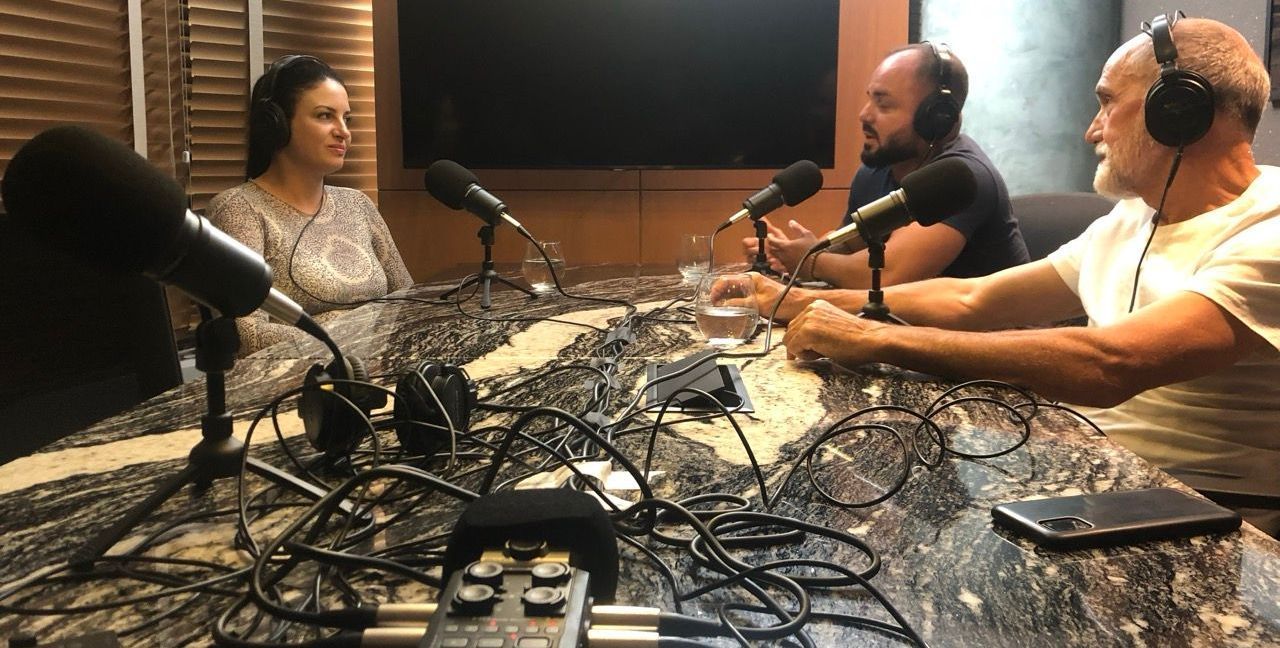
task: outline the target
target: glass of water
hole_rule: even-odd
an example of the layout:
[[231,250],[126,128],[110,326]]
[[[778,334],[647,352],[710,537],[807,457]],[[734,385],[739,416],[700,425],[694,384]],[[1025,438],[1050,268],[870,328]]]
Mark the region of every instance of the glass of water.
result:
[[554,269],[555,276],[563,282],[565,267],[565,262],[560,242],[554,241],[541,241],[542,250],[547,255],[545,260],[535,244],[531,241],[526,243],[526,249],[522,264],[522,270],[523,276],[535,292],[541,293],[552,292],[556,287],[551,273]]
[[695,319],[699,329],[710,345],[719,348],[730,348],[741,344],[751,337],[759,322],[759,314],[751,276],[744,273],[706,273],[700,280],[695,299]]
[[709,271],[711,237],[707,235],[682,235],[677,257],[677,267],[685,282],[695,284]]

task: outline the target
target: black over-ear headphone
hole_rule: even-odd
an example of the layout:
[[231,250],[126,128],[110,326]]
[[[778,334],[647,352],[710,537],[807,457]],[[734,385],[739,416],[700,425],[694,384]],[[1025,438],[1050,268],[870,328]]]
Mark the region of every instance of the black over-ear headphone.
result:
[[960,119],[961,109],[950,88],[950,63],[952,59],[949,47],[944,43],[936,43],[924,41],[929,47],[937,66],[936,70],[937,88],[922,100],[915,112],[912,125],[917,134],[930,143],[937,142],[950,133]]
[[436,360],[427,360],[419,363],[397,381],[394,412],[397,422],[395,430],[402,447],[411,454],[430,456],[451,444],[450,429],[462,433],[469,429],[469,417],[477,402],[477,387],[463,368]]
[[345,379],[361,383],[368,383],[368,375],[364,364],[357,357],[345,356],[343,370],[339,372],[334,364],[327,366],[317,363],[309,369],[304,379],[304,387],[301,393],[298,410],[307,437],[315,448],[334,458],[345,456],[356,448],[370,429],[365,419],[372,411],[386,406],[386,393],[376,387],[332,381]]
[[1149,23],[1143,23],[1142,30],[1151,36],[1156,60],[1160,66],[1160,76],[1147,92],[1144,109],[1147,131],[1158,143],[1171,147],[1182,147],[1196,142],[1206,134],[1214,121],[1214,92],[1211,84],[1204,76],[1192,71],[1178,68],[1176,62],[1178,55],[1172,36],[1172,27],[1183,14],[1179,11],[1172,16],[1158,15]]
[[306,61],[324,64],[317,57],[306,55],[286,55],[276,60],[263,75],[264,91],[254,102],[251,108],[251,119],[255,120],[255,129],[270,139],[272,151],[281,148],[289,143],[291,136],[290,120],[287,113],[276,99],[276,87],[279,76],[290,67]]

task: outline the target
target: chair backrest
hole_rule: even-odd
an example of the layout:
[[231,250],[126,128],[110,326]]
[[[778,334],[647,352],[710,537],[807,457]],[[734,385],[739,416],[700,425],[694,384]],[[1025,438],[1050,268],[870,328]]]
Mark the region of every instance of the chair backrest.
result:
[[1094,193],[1082,192],[1028,194],[1011,197],[1011,204],[1013,212],[1018,221],[1031,261],[1042,259],[1062,245],[1080,235],[1094,220],[1110,211],[1115,204],[1113,200]]
[[181,374],[166,300],[162,286],[140,276],[117,276],[87,268],[75,260],[42,245],[0,213],[0,464],[19,457],[181,383]]

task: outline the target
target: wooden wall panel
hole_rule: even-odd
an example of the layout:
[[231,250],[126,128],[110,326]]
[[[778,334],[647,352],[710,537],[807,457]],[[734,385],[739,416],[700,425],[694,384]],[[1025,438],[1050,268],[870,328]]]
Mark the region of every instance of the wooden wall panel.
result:
[[[714,228],[739,209],[743,198],[742,192],[734,190],[691,191],[658,191],[644,192],[643,212],[640,221],[641,263],[655,265],[670,264],[673,270],[681,234],[712,234]],[[847,202],[847,190],[824,190],[795,208],[782,208],[769,217],[772,223],[781,226],[792,218],[818,233],[824,233],[838,223]],[[716,237],[715,257],[717,265],[743,260],[741,240],[756,233],[750,220],[743,220]]]
[[[640,257],[638,191],[509,191],[502,196],[513,208],[512,213],[529,231],[542,240],[559,240],[569,265],[638,262]],[[444,270],[462,267],[466,273],[479,268],[483,257],[482,245],[476,235],[483,222],[468,212],[451,210],[433,199],[423,191],[386,191],[380,193],[380,209],[414,278],[421,281],[436,277]],[[494,261],[503,264],[519,263],[524,253],[524,239],[504,223],[495,229]]]
[[[715,225],[738,209],[743,198],[766,184],[777,170],[645,170],[607,171],[475,170],[485,187],[499,194],[537,237],[562,239],[569,264],[607,262],[673,264],[678,235],[686,230],[710,232]],[[479,264],[480,248],[474,236],[479,220],[437,205],[423,190],[423,170],[402,168],[396,0],[373,0],[380,207],[415,278],[422,280],[463,263]],[[778,224],[793,218],[820,232],[834,226],[847,201],[847,188],[858,166],[862,137],[857,117],[865,100],[865,85],[873,69],[887,52],[908,42],[908,0],[841,0],[835,167],[824,170],[824,190],[804,204],[776,214]],[[740,257],[738,240],[754,231],[744,222],[717,239],[717,258]],[[523,248],[514,235],[499,228],[495,257],[498,261],[518,261]]]

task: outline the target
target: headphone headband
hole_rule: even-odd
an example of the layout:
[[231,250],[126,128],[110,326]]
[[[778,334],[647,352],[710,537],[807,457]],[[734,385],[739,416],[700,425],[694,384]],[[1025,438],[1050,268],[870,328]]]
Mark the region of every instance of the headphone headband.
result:
[[325,64],[318,58],[310,55],[290,54],[281,57],[272,63],[264,74],[267,78],[263,96],[258,100],[266,102],[275,102],[277,79],[288,68],[304,61],[314,62],[324,66]]
[[1142,22],[1141,30],[1152,38],[1154,52],[1157,63],[1160,65],[1162,77],[1173,70],[1177,69],[1176,62],[1178,52],[1172,37],[1172,29],[1179,19],[1186,16],[1179,10],[1174,13],[1172,17],[1163,14],[1157,16],[1150,22]]
[[933,53],[936,64],[937,91],[948,95],[952,94],[950,86],[950,65],[952,58],[951,52],[947,43],[935,43],[931,41],[923,41],[930,46],[930,48]]

